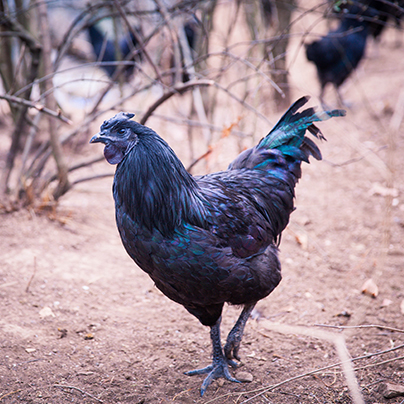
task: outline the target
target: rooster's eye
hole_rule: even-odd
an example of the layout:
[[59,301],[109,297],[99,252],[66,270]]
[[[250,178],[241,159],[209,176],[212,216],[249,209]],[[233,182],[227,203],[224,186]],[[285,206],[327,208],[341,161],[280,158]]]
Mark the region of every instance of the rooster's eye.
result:
[[123,134],[127,131],[123,128],[122,128],[118,130],[119,135],[120,134]]

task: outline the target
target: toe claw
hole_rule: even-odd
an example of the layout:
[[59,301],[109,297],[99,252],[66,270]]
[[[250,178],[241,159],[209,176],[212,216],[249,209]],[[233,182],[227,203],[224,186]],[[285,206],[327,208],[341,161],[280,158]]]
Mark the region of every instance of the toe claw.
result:
[[208,374],[208,375],[204,380],[201,386],[200,392],[201,396],[202,397],[206,391],[208,387],[214,379],[214,375],[213,370],[212,372]]
[[185,372],[183,373],[186,375],[191,376],[204,374],[209,373],[211,373],[213,370],[214,369],[212,365],[210,365],[204,368],[198,369],[197,369]]
[[227,359],[227,363],[234,369],[238,368],[239,366],[239,364],[233,360],[231,359]]
[[214,361],[211,365],[204,368],[190,371],[184,372],[185,374],[190,376],[204,374],[208,374],[204,380],[201,387],[200,391],[202,396],[203,396],[207,388],[213,380],[220,378],[224,378],[232,382],[240,383],[240,381],[235,378],[231,376],[228,366],[230,365],[234,368],[238,366],[237,363],[232,360],[228,360],[223,357],[219,360]]
[[201,397],[203,396],[207,388],[211,383],[212,381],[221,377],[222,377],[232,382],[241,383],[240,381],[230,375],[227,365],[224,367],[219,366],[213,367],[213,369],[212,370],[204,380],[201,387],[200,391]]

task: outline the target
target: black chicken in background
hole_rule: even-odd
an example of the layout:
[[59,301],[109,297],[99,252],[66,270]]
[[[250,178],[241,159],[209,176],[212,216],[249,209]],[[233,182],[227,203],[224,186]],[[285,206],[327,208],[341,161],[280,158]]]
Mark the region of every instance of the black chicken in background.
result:
[[[189,174],[168,144],[151,129],[131,120],[133,114],[121,112],[103,123],[100,132],[89,142],[105,144],[104,155],[108,162],[117,165],[113,187],[117,226],[126,251],[139,267],[149,274],[156,286],[169,298],[182,305],[204,325],[209,326],[213,349],[213,363],[202,369],[187,372],[188,375],[208,374],[201,386],[201,396],[213,379],[221,377],[238,383],[231,375],[228,367],[236,367],[245,324],[256,303],[271,293],[281,280],[281,267],[278,257],[278,244],[294,207],[294,188],[301,175],[301,161],[309,162],[309,155],[320,161],[322,155],[315,143],[305,135],[307,129],[317,139],[325,139],[314,123],[345,114],[345,110],[337,110],[316,112],[313,107],[298,111],[309,101],[306,96],[293,104],[269,133],[256,146],[241,153],[229,166],[227,170],[198,177]],[[220,330],[222,309],[225,302],[244,307],[239,318],[228,335],[224,350],[221,345]]]
[[360,0],[361,4],[370,9],[371,13],[377,16],[377,17],[374,21],[369,23],[369,33],[375,40],[379,40],[382,33],[389,24],[390,20],[392,20],[397,28],[400,28],[401,20],[404,15],[404,0]]
[[191,49],[195,50],[196,40],[196,29],[195,25],[197,25],[193,22],[189,22],[184,25],[184,30],[186,35],[187,41]]
[[261,4],[264,20],[266,25],[269,26],[271,25],[273,17],[274,11],[274,7],[273,0],[261,0]]
[[342,107],[344,103],[338,87],[342,84],[358,66],[364,55],[370,24],[376,16],[370,8],[364,6],[357,2],[348,2],[349,6],[343,10],[340,24],[338,28],[330,32],[319,40],[306,45],[306,55],[307,59],[316,65],[317,73],[320,83],[321,89],[319,97],[323,107],[325,109],[324,96],[325,88],[328,83],[332,84],[336,91],[339,103]]
[[[193,60],[196,48],[197,34],[199,30],[198,26],[198,22],[196,19],[192,19],[183,25],[183,27],[188,46],[191,52],[191,57]],[[190,76],[186,68],[185,64],[184,51],[180,45],[181,69],[181,80],[184,84],[190,80]],[[170,66],[173,70],[175,66],[175,59],[173,54],[170,61]],[[176,84],[175,83],[175,73],[173,73],[172,78],[172,85]]]
[[[115,42],[107,38],[97,26],[93,24],[88,27],[88,33],[93,50],[97,60],[98,61],[103,62],[99,65],[106,71],[108,75],[112,78],[117,68],[117,63],[110,63],[119,61],[118,56],[121,60],[125,60],[132,51],[133,48],[138,48],[139,46],[138,42],[134,35],[130,32],[126,38],[126,36],[119,41],[119,55],[115,45]],[[125,77],[128,78],[134,73],[134,63],[125,66],[124,71]],[[141,53],[139,52],[127,61],[141,63]]]

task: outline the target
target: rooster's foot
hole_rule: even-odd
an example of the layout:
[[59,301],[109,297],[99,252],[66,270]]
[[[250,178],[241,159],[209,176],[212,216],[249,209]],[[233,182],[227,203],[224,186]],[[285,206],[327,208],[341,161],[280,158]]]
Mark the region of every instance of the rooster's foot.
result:
[[240,383],[240,381],[235,378],[231,376],[228,366],[237,367],[237,364],[233,361],[229,361],[222,357],[219,359],[214,359],[212,364],[204,368],[189,371],[184,374],[191,376],[196,375],[207,374],[207,375],[202,384],[201,389],[201,397],[204,393],[213,380],[220,378],[224,378],[230,381]]

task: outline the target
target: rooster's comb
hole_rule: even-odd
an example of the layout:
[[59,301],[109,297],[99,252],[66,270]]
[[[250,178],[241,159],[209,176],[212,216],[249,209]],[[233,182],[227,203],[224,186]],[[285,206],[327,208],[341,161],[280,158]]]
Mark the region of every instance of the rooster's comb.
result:
[[133,113],[124,112],[120,112],[117,114],[109,119],[104,121],[101,127],[101,130],[109,129],[118,123],[125,121],[127,121],[134,117],[136,115]]

